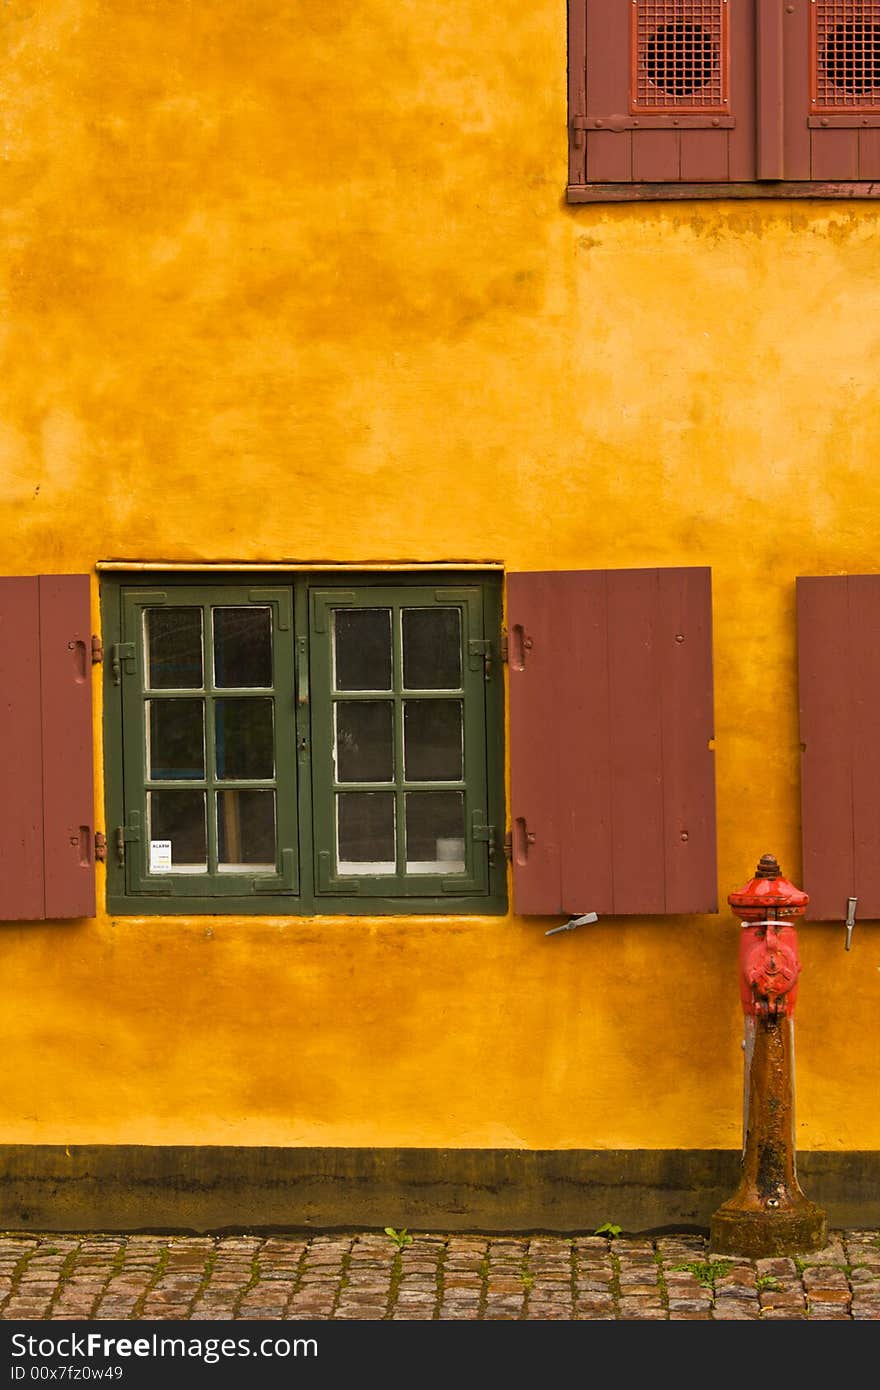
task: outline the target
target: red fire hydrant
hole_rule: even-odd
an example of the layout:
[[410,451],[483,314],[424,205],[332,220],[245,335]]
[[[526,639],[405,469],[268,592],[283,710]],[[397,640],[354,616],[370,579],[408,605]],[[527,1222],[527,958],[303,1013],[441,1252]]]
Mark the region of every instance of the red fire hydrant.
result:
[[797,1180],[794,1131],[793,1016],[800,970],[795,919],[803,915],[810,897],[784,878],[773,855],[763,855],[752,880],[741,890],[728,895],[728,902],[742,922],[740,945],[740,992],[745,1017],[744,1128],[741,1176],[737,1192],[712,1215],[709,1245],[714,1252],[752,1256],[789,1255],[822,1249],[827,1242],[826,1213],[805,1197]]

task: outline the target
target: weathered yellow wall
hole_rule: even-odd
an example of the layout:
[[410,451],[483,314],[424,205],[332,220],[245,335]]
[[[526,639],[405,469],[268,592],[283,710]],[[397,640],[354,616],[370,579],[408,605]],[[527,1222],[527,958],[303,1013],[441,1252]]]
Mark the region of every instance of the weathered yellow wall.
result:
[[[749,878],[760,853],[775,851],[788,877],[800,880],[794,576],[879,569],[880,469],[878,204],[833,202],[566,207],[565,6],[562,0],[514,3],[304,0],[200,0],[4,0],[0,113],[2,573],[93,572],[98,559],[496,560],[511,568],[709,565],[713,568],[720,901]],[[736,1147],[742,1094],[736,924],[726,911],[713,918],[611,921],[546,939],[546,921],[516,919],[113,919],[1,927],[4,1079],[0,1141],[583,1147]],[[798,1147],[880,1149],[880,924],[860,924],[846,954],[842,927],[804,926],[797,1022]]]

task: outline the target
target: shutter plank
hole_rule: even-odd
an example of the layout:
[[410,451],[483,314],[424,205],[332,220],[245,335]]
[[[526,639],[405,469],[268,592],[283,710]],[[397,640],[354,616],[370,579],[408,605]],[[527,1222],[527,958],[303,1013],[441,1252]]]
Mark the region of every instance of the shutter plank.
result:
[[585,7],[581,0],[575,0],[568,7],[568,104],[569,126],[569,183],[573,185],[582,184],[585,179],[585,141],[583,133],[572,129],[571,122],[574,117],[583,118],[586,112],[585,69],[586,35],[586,22]]
[[785,178],[789,180],[809,180],[811,176],[810,167],[810,132],[806,122],[811,111],[810,68],[810,7],[806,0],[799,0],[794,4],[783,8],[783,134]]
[[784,128],[783,105],[784,82],[783,63],[783,39],[784,19],[783,8],[778,0],[757,0],[756,65],[758,123],[757,134],[757,179],[778,180],[784,178]]
[[[586,22],[585,35],[586,57],[586,114],[591,117],[605,118],[626,113],[629,108],[630,59],[630,5],[616,0],[586,0]],[[575,5],[581,0],[572,0]]]
[[3,794],[0,798],[0,916],[5,920],[35,920],[44,917],[43,858],[43,805],[40,689],[39,590],[37,577],[3,577],[0,581],[0,766],[3,772]]
[[[876,792],[880,784],[880,740],[877,733],[878,696],[880,689],[880,575],[848,576],[847,583],[849,618],[849,662],[845,677],[851,679],[852,699],[851,714],[854,892],[858,897],[858,916],[880,917],[880,813]],[[846,902],[845,897],[839,902],[837,915],[845,916]]]
[[686,568],[659,570],[658,670],[662,712],[663,806],[666,911],[672,913],[706,913],[718,910],[715,822],[715,767],[710,741],[714,735],[711,588],[711,569]]
[[615,133],[599,131],[588,131],[585,136],[586,154],[586,178],[592,182],[630,182],[633,178],[632,147],[632,132]]
[[859,180],[872,181],[880,179],[880,129],[873,128],[859,130]]
[[678,182],[681,177],[680,133],[673,130],[638,130],[633,134],[633,181],[656,182]]
[[685,130],[680,135],[680,175],[683,182],[726,182],[729,177],[729,133],[724,131]]
[[754,5],[735,3],[728,5],[730,56],[730,90],[731,112],[735,117],[735,125],[729,136],[729,176],[732,181],[750,181],[756,177],[756,151],[755,36]]
[[810,130],[811,140],[811,179],[816,180],[855,181],[858,177],[859,132],[855,129],[820,129],[814,128]]
[[612,910],[614,900],[611,834],[611,775],[607,735],[609,715],[607,574],[600,572],[564,573],[558,577],[556,610],[559,620],[558,650],[564,654],[557,678],[561,721],[559,759],[562,775],[558,790],[561,802],[559,813],[561,864],[562,910],[574,914]]
[[610,702],[610,743],[614,911],[624,914],[662,912],[665,906],[661,734],[661,719],[655,646],[658,615],[658,579],[656,570],[621,570],[608,573],[608,638]]
[[801,808],[804,888],[811,898],[806,915],[809,920],[837,920],[845,917],[847,897],[855,891],[852,778],[853,759],[849,656],[849,606],[846,576],[800,577],[796,580],[798,644],[798,679],[801,755]]
[[[559,914],[562,910],[558,823],[559,749],[562,741],[557,712],[558,657],[553,576],[539,573],[510,575],[508,585],[508,626],[510,703],[512,863],[516,909],[523,914]],[[525,837],[532,834],[535,842],[529,844]]]
[[50,919],[95,915],[95,901],[93,850],[94,826],[89,578],[85,575],[40,576],[40,635],[42,687],[45,914]]
[[[627,113],[629,108],[630,61],[629,30],[629,5],[616,0],[586,0],[585,31],[585,112],[588,117],[602,120]],[[586,160],[584,177],[591,182],[628,182],[633,178],[631,133],[588,130],[585,135]],[[572,0],[577,6],[582,0]]]

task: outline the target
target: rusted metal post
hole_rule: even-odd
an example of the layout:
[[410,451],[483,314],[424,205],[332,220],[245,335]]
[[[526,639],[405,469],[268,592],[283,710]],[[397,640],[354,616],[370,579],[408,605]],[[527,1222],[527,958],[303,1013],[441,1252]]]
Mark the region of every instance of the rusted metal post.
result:
[[758,1257],[818,1251],[828,1242],[826,1212],[805,1197],[797,1180],[794,1119],[794,1008],[800,971],[795,924],[808,905],[809,896],[784,878],[774,855],[763,855],[753,878],[741,891],[729,894],[727,900],[742,923],[740,950],[740,992],[745,1017],[744,1126],[741,1178],[736,1192],[712,1215],[710,1229],[710,1247],[713,1252]]

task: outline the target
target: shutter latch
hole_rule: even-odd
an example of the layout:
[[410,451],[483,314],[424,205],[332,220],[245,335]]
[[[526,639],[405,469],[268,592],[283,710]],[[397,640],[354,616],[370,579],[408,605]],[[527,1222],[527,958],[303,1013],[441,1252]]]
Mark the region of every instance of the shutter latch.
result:
[[115,836],[115,843],[117,862],[120,867],[125,867],[125,845],[129,842],[137,842],[141,839],[139,827],[132,827],[125,825],[116,827]]
[[496,840],[495,829],[494,825],[486,824],[483,820],[482,812],[478,811],[473,813],[471,827],[471,837],[474,842],[486,842],[488,846],[488,861],[491,866],[495,861]]
[[112,678],[114,685],[120,685],[123,674],[133,674],[135,669],[134,662],[135,654],[133,642],[114,643],[110,648]]
[[493,653],[493,645],[490,639],[469,639],[468,646],[471,670],[478,669],[477,663],[482,660],[484,667],[484,674],[486,682],[491,679],[491,665]]

